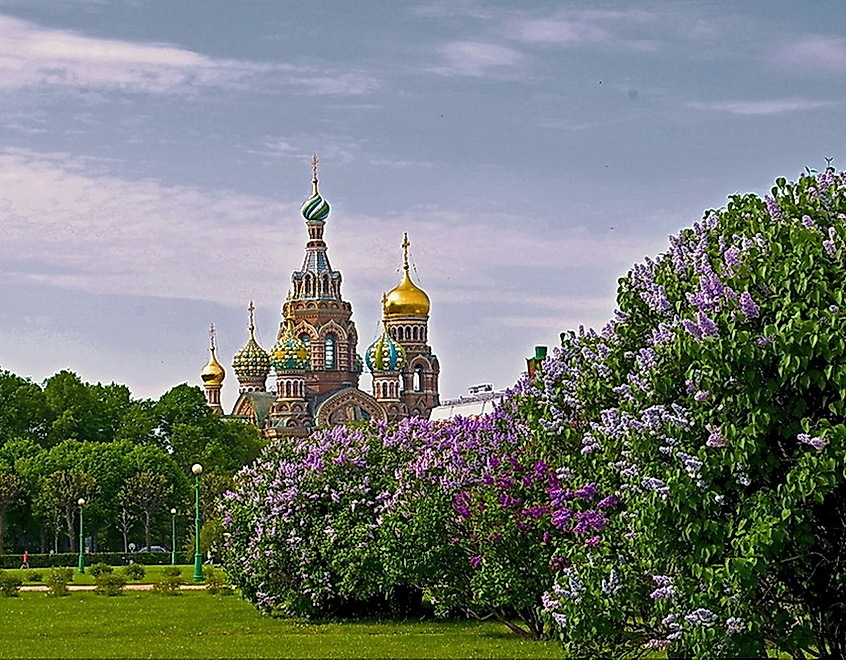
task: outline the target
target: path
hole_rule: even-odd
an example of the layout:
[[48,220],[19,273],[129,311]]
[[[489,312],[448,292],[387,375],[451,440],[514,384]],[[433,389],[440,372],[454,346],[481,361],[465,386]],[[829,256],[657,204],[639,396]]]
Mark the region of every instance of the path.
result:
[[[126,590],[152,590],[153,584],[140,584],[132,583],[124,585]],[[79,585],[69,584],[67,588],[71,591],[91,591],[95,589],[97,585]],[[27,585],[20,588],[21,591],[47,591],[48,587],[44,585]],[[204,584],[182,584],[179,589],[186,590],[199,590],[207,588]]]

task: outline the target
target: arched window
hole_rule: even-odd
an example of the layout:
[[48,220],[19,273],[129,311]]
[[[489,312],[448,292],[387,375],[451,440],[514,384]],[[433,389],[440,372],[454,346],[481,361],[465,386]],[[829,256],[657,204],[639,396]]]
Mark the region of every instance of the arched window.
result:
[[301,342],[305,345],[306,349],[310,351],[310,342],[311,338],[309,334],[304,332],[300,334],[299,338]]
[[423,367],[419,365],[414,368],[413,385],[413,391],[418,392],[423,392]]
[[325,370],[334,370],[336,366],[335,354],[336,350],[336,340],[334,335],[330,334],[325,337]]

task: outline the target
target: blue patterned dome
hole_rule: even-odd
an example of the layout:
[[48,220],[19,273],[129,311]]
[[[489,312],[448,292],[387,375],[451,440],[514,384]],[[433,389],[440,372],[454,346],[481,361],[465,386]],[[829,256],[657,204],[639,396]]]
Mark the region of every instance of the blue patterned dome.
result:
[[281,335],[272,349],[270,358],[273,367],[277,372],[295,370],[305,370],[309,369],[310,363],[309,349],[304,342],[294,335],[289,323],[282,335]]
[[386,330],[383,330],[381,336],[372,344],[368,348],[365,354],[365,361],[371,373],[390,371],[399,371],[406,365],[406,352],[402,345],[392,339]]

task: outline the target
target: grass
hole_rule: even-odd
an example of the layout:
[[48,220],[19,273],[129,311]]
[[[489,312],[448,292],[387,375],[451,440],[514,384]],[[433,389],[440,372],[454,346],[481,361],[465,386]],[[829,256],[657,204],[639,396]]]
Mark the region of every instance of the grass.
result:
[[[6,569],[6,574],[16,575],[22,579],[24,585],[36,585],[43,584],[51,569],[47,568],[37,568],[33,569]],[[146,575],[140,581],[130,580],[127,583],[150,584],[160,579],[163,575],[163,570],[171,566],[165,565],[145,565]],[[86,564],[86,573],[79,574],[75,566],[71,567],[73,571],[73,579],[70,585],[94,585],[96,581],[89,571],[91,564]],[[183,579],[188,583],[192,583],[194,565],[178,565],[181,570]],[[27,581],[27,576],[32,570],[42,574],[42,581]],[[114,571],[121,572],[121,567],[115,566]],[[217,572],[222,572],[222,568],[216,568]]]
[[263,617],[250,605],[236,597],[215,597],[200,590],[171,597],[145,592],[129,592],[113,599],[86,592],[73,592],[65,598],[50,598],[39,592],[26,592],[15,598],[0,598],[0,658],[407,658],[561,658],[560,648],[554,643],[521,641],[499,624],[490,622],[448,621],[397,622],[373,621],[316,624],[294,620]]

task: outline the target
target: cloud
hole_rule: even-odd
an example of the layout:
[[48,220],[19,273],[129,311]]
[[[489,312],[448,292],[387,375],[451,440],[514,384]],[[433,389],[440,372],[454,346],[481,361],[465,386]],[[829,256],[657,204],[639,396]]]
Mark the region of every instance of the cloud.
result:
[[478,41],[454,41],[441,46],[440,50],[447,66],[437,69],[437,72],[450,75],[464,75],[478,77],[492,75],[501,75],[509,69],[524,64],[527,60],[526,56],[519,52],[506,46]]
[[285,63],[270,63],[241,60],[214,59],[173,45],[157,43],[141,43],[89,37],[70,30],[49,29],[21,19],[0,15],[0,88],[5,90],[37,87],[103,89],[156,94],[193,93],[205,89],[242,89],[277,91],[281,88],[292,89],[302,94],[347,96],[366,94],[380,87],[381,83],[367,72],[299,67]]
[[686,103],[684,107],[700,110],[724,112],[739,115],[774,115],[800,111],[813,110],[838,104],[828,101],[819,101],[797,98],[751,101],[734,100],[730,101],[692,102]]
[[507,22],[507,28],[504,34],[507,38],[529,44],[542,44],[572,46],[595,44],[602,44],[608,47],[641,50],[653,50],[657,48],[655,40],[626,35],[632,26],[653,21],[655,17],[651,13],[640,10],[570,10],[556,11],[552,16],[536,17],[525,16]]
[[778,63],[817,72],[846,72],[846,38],[821,35],[807,35],[798,38],[779,49],[776,53],[774,58]]
[[[99,173],[102,163],[71,158],[65,154],[11,149],[0,157],[0,215],[0,277],[7,281],[35,282],[88,292],[205,300],[234,305],[252,297],[276,300],[287,290],[287,274],[300,263],[306,236],[299,210],[301,199],[280,201],[223,190],[208,191],[184,186],[168,186],[149,179],[131,180]],[[579,230],[557,237],[542,236],[528,228],[527,218],[489,215],[481,221],[475,213],[412,208],[403,213],[377,217],[347,212],[326,227],[335,267],[354,270],[353,286],[374,300],[397,279],[393,267],[399,265],[401,232],[406,229],[411,233],[413,255],[420,264],[421,284],[436,287],[443,302],[514,302],[547,309],[555,305],[548,292],[522,293],[513,273],[563,280],[576,269],[597,269],[592,278],[608,275],[609,283],[633,261],[663,246],[663,237],[610,237]]]

